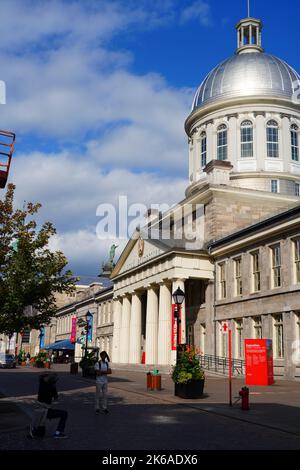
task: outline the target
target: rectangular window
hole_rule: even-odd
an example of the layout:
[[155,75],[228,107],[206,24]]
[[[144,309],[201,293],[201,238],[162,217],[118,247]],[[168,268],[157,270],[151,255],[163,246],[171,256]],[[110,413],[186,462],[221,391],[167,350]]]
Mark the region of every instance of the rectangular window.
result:
[[275,338],[275,356],[278,358],[283,358],[284,356],[284,339],[283,322],[283,318],[281,314],[279,315],[274,316],[274,320]]
[[227,160],[227,129],[223,129],[225,130],[218,131],[217,138],[217,159],[220,160]]
[[296,283],[300,283],[300,239],[294,241],[294,259],[295,265],[296,279]]
[[279,244],[277,245],[276,245],[271,248],[272,254],[272,283],[273,287],[280,287],[282,282],[281,273],[281,249]]
[[278,158],[279,156],[278,134],[278,128],[274,127],[268,127],[267,130],[267,156],[271,158]]
[[300,195],[300,184],[295,182],[294,185],[294,192],[295,196],[299,197]]
[[226,287],[225,270],[225,263],[223,263],[219,265],[219,270],[220,288],[220,296],[222,299],[226,298]]
[[254,317],[253,319],[254,337],[256,339],[262,339],[262,322],[261,317]]
[[295,161],[299,161],[299,149],[298,134],[298,130],[292,129],[291,132],[291,142],[292,160]]
[[278,180],[271,180],[271,191],[272,193],[276,193],[280,192],[278,190],[279,185],[278,184]]
[[241,258],[239,258],[234,260],[235,266],[235,291],[237,296],[238,296],[242,295],[243,289],[242,283],[241,264]]
[[253,157],[253,129],[250,125],[249,127],[241,127],[241,157],[247,158],[248,157]]
[[239,358],[243,358],[244,353],[243,342],[243,323],[242,319],[240,319],[235,321],[235,327],[236,339],[235,343],[236,347],[236,357]]
[[253,286],[253,292],[257,292],[261,290],[261,274],[260,257],[259,252],[254,252],[256,253],[252,253],[252,266]]
[[219,347],[219,355],[222,357],[227,357],[228,355],[228,334],[223,334],[222,325],[222,321],[219,321],[219,332],[220,336]]

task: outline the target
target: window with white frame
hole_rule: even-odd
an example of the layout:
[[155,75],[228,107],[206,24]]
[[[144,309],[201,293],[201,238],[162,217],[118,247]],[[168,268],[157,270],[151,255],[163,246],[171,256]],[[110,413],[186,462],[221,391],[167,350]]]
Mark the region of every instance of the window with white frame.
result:
[[295,161],[299,161],[299,138],[298,133],[299,135],[299,129],[297,125],[295,124],[294,123],[291,127],[291,146],[292,160]]
[[202,132],[200,137],[201,155],[201,167],[203,168],[206,166],[207,162],[207,137],[205,132]]
[[246,120],[241,123],[241,157],[253,157],[253,125],[251,121],[250,120]]
[[222,323],[224,322],[220,321],[219,322],[219,355],[222,357],[227,357],[228,353],[228,334],[224,334],[223,332]]
[[300,184],[296,182],[294,184],[294,192],[295,196],[299,197],[300,195]]
[[241,319],[239,319],[235,321],[235,339],[236,337],[235,346],[235,354],[237,358],[242,358],[244,353],[243,342],[243,320]]
[[260,258],[260,254],[257,250],[257,252],[254,252],[251,254],[252,258],[252,269],[253,287],[253,292],[257,292],[261,290],[261,271]]
[[227,127],[224,123],[218,127],[217,132],[217,159],[220,160],[227,160],[228,150],[228,132]]
[[275,354],[276,358],[283,358],[284,356],[284,337],[283,322],[283,318],[282,314],[278,314],[280,315],[274,315],[274,325],[275,345]]
[[278,180],[271,180],[271,192],[274,193],[278,193],[279,191],[279,184]]
[[294,254],[295,272],[295,277],[296,283],[300,283],[300,239],[298,239],[294,241]]
[[225,263],[221,263],[219,266],[219,273],[220,291],[220,295],[221,299],[227,298],[226,297],[226,286],[225,267]]
[[281,249],[280,244],[278,244],[271,247],[272,261],[272,287],[280,287],[282,283],[281,268]]
[[254,317],[253,320],[254,338],[257,339],[262,339],[262,320],[260,316],[256,317]]
[[267,156],[270,158],[278,158],[279,156],[279,134],[278,123],[274,120],[270,120],[267,124]]
[[237,296],[238,296],[242,295],[243,291],[242,281],[241,264],[241,258],[238,258],[234,260],[234,264],[235,280],[235,292]]

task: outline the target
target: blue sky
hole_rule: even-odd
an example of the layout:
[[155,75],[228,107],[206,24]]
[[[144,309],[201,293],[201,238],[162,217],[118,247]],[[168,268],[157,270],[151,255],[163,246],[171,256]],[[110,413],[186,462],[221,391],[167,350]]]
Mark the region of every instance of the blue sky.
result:
[[[187,142],[182,125],[190,110],[194,92],[204,77],[217,63],[234,53],[236,45],[235,23],[247,13],[247,1],[187,0],[86,0],[76,1],[0,0],[2,19],[0,49],[1,68],[0,77],[7,84],[7,104],[0,106],[1,127],[17,132],[17,145],[10,179],[17,184],[17,203],[27,200],[42,202],[41,220],[52,220],[59,231],[52,247],[62,249],[69,259],[71,268],[79,275],[96,275],[112,241],[98,241],[95,231],[97,222],[96,211],[98,204],[105,202],[117,203],[118,194],[127,194],[130,202],[145,203],[173,203],[183,198],[184,190],[188,183],[188,163]],[[271,0],[262,2],[251,1],[251,14],[264,20],[263,45],[266,50],[284,59],[299,71],[298,33],[299,3],[286,1],[282,10],[280,4]],[[118,255],[125,242],[119,243]]]

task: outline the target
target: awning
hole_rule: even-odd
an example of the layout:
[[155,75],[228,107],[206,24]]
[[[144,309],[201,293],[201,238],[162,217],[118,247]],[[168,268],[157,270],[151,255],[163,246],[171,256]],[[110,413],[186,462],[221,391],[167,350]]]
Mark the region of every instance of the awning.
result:
[[75,346],[70,340],[66,339],[67,340],[62,340],[55,343],[49,344],[51,345],[46,346],[45,350],[74,350],[75,348]]

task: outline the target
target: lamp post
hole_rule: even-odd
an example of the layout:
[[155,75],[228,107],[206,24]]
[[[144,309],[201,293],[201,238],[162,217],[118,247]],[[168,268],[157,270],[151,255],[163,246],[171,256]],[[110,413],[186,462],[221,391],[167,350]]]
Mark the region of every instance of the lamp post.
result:
[[82,327],[84,328],[85,336],[86,336],[85,341],[85,352],[84,356],[86,359],[87,355],[88,345],[88,340],[89,332],[91,327],[90,322],[93,315],[88,311],[85,316],[85,320],[82,319],[84,318],[80,318],[77,322],[78,326]]
[[176,358],[176,364],[178,363],[179,355],[179,349],[180,329],[181,320],[180,315],[180,310],[181,306],[184,301],[185,297],[185,293],[178,287],[174,292],[172,295],[175,304],[174,315],[176,319],[177,325],[177,337]]

